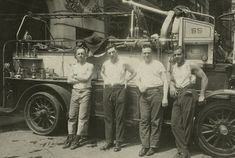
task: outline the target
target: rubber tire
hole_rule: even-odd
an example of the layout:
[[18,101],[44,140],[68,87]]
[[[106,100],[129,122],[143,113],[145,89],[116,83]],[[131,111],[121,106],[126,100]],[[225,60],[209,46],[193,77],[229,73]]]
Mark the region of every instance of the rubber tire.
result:
[[221,101],[213,102],[207,104],[205,108],[199,112],[197,119],[196,117],[195,128],[195,138],[194,136],[195,141],[200,147],[203,151],[212,156],[219,157],[234,157],[235,155],[235,150],[229,153],[222,153],[217,150],[216,149],[212,147],[208,147],[208,144],[205,144],[201,137],[200,131],[199,131],[201,124],[200,124],[203,118],[205,118],[208,113],[216,109],[230,109],[235,110],[235,106],[232,106],[232,103],[228,101],[224,100]]
[[[30,96],[29,98],[26,102],[26,105],[24,109],[24,115],[26,122],[28,126],[35,134],[42,135],[50,135],[54,133],[57,129],[59,126],[61,122],[62,115],[61,104],[56,97],[49,93],[45,92],[37,92]],[[49,128],[50,129],[44,130],[40,127],[32,123],[30,116],[29,110],[31,105],[32,100],[39,96],[42,96],[47,98],[51,103],[53,106],[55,110],[55,120],[54,124]]]

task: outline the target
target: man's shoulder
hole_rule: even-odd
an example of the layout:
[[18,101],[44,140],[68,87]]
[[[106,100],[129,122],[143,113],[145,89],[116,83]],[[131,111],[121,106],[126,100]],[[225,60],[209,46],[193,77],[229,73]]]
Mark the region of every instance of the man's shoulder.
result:
[[185,64],[192,69],[196,68],[200,68],[200,65],[199,64],[192,61],[186,61]]
[[86,63],[88,67],[93,67],[95,66],[91,63],[88,62]]
[[108,60],[110,59],[106,60],[103,62],[103,66],[108,65],[106,64],[110,64],[110,60]]
[[156,59],[154,60],[153,61],[154,66],[155,65],[159,65],[163,66],[163,63]]
[[71,66],[72,68],[76,68],[78,65],[78,63],[72,63]]

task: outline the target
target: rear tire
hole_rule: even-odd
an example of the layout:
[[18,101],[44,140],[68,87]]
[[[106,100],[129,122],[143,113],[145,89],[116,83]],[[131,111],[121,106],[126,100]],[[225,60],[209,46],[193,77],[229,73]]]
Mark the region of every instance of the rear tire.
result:
[[61,121],[60,120],[62,116],[61,104],[56,97],[49,93],[45,92],[37,92],[30,96],[29,98],[26,102],[26,105],[24,110],[24,114],[26,122],[29,128],[35,133],[39,135],[49,135],[55,132]]
[[235,106],[231,106],[233,104],[227,101],[218,101],[216,102],[212,102],[207,105],[199,114],[195,125],[196,131],[196,141],[201,148],[202,149],[207,153],[210,155],[217,157],[234,157],[235,155]]

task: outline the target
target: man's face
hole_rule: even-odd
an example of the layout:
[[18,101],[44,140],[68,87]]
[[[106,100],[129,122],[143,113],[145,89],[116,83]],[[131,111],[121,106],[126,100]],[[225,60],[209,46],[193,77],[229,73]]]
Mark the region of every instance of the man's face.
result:
[[146,63],[150,63],[152,60],[152,52],[151,48],[144,48],[143,47],[142,52],[141,54],[143,58]]
[[86,53],[84,49],[80,48],[81,49],[77,49],[75,56],[75,58],[76,58],[78,62],[84,62],[86,59]]
[[113,47],[109,49],[108,48],[107,53],[108,55],[111,60],[116,60],[118,56],[117,50]]
[[175,61],[178,63],[176,64],[181,64],[184,60],[184,55],[183,57],[182,49],[178,49],[174,51],[174,55]]

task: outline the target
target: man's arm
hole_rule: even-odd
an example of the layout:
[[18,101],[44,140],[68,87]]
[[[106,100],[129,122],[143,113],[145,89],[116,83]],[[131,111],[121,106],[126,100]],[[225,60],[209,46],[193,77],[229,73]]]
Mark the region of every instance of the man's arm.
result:
[[196,75],[197,77],[201,78],[201,87],[199,101],[203,101],[205,98],[205,93],[208,83],[208,79],[206,75],[202,69],[201,69],[199,65],[192,63],[190,65],[192,73]]
[[73,77],[77,80],[79,81],[77,82],[86,82],[92,77],[94,66],[92,65],[87,69],[86,73],[85,73],[81,75]]
[[105,73],[105,65],[103,64],[101,68],[101,73],[100,71],[101,77],[104,79],[102,80],[107,80],[107,77]]
[[128,64],[124,64],[125,70],[128,70],[126,71],[130,72],[130,76],[126,79],[126,82],[128,82],[133,79],[136,75],[137,74],[135,70]]
[[67,82],[71,84],[75,84],[78,83],[78,79],[77,81],[74,77],[73,67],[71,65],[70,72],[68,74]]
[[161,73],[161,78],[163,82],[163,93],[162,106],[165,107],[168,105],[168,88],[169,88],[168,84],[167,75],[165,71],[164,71],[162,72]]
[[170,91],[170,96],[174,97],[177,96],[177,92],[173,76],[172,75],[172,64],[170,61],[167,67],[167,78],[168,84]]

